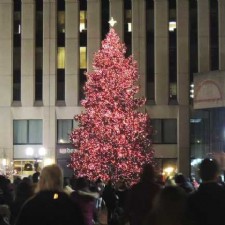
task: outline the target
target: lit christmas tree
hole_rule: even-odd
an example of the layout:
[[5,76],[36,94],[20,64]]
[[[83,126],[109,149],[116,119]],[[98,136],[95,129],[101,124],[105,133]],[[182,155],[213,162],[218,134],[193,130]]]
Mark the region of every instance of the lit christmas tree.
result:
[[138,79],[137,63],[132,56],[125,58],[126,47],[120,40],[114,29],[110,28],[105,40],[102,41],[102,48],[94,55],[93,72],[86,73],[87,81],[84,87],[85,99],[80,102],[86,111],[73,118],[78,121],[79,127],[72,132],[70,138],[77,151],[71,155],[71,166],[74,170],[75,176],[86,176],[91,180],[95,180],[100,177],[103,180],[111,180],[115,182],[121,179],[125,180],[127,183],[132,184],[138,181],[142,166],[147,163],[152,163],[153,159],[153,151],[150,138],[151,134],[150,117],[145,113],[136,111],[145,104],[145,99],[141,98],[134,98],[135,94],[139,91],[139,87],[135,83]]

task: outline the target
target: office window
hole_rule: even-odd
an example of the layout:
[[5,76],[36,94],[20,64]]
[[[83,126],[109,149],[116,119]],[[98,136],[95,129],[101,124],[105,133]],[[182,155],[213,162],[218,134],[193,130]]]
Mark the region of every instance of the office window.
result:
[[58,26],[58,32],[61,33],[65,33],[65,11],[58,11],[58,15],[57,20],[58,18],[57,22]]
[[57,100],[60,101],[64,101],[65,99],[65,69],[57,69]]
[[60,119],[58,120],[57,121],[57,143],[70,143],[70,135],[73,130],[77,125],[77,122],[73,121],[75,120],[69,119]]
[[84,74],[87,69],[87,28],[87,1],[85,0],[80,3],[80,43],[80,58],[79,81],[79,100],[83,99],[84,97],[84,92],[83,88],[84,84],[86,81],[86,77]]
[[13,143],[16,144],[42,144],[42,120],[36,119],[38,120],[14,120],[13,123]]
[[198,32],[197,25],[198,27],[197,14],[197,1],[195,0],[190,0],[189,9],[190,10],[189,15],[190,13],[189,20],[189,27],[190,45],[190,49],[189,47],[190,52],[189,56],[190,70],[190,83],[193,83],[193,74],[198,72]]
[[124,16],[125,14],[124,21],[124,41],[126,45],[127,49],[126,54],[126,56],[130,56],[132,53],[132,5],[131,0],[125,0],[124,5]]
[[80,69],[86,69],[87,67],[87,56],[86,47],[80,47]]
[[13,19],[13,90],[12,88],[13,96],[13,101],[20,101],[21,99],[21,0],[14,0]]
[[169,91],[170,89],[169,95],[169,99],[172,100],[176,100],[177,98],[177,84],[176,86],[177,80],[177,41],[176,22],[176,0],[170,0],[169,3],[169,22],[168,26],[169,38],[169,87],[170,85]]
[[85,32],[87,28],[87,17],[86,13],[87,15],[86,11],[82,10],[80,12],[80,28],[79,26],[80,32]]
[[175,119],[152,119],[151,121],[153,129],[153,133],[152,137],[153,143],[160,144],[176,144],[177,142],[177,120]]
[[219,68],[219,39],[218,35],[219,31],[218,24],[218,1],[212,0],[210,0],[210,52],[211,70],[218,70]]
[[163,122],[163,137],[162,135],[164,143],[177,143],[177,123],[176,119],[164,119]]
[[40,101],[42,100],[42,96],[43,82],[43,77],[42,70],[40,70],[36,69],[35,72],[35,99],[36,101]]
[[35,23],[36,21],[35,32],[35,38],[36,36],[35,43],[35,101],[40,101],[42,100],[43,80],[43,0],[40,0],[35,2],[36,12],[36,18]]
[[101,16],[102,19],[101,20],[102,24],[101,22],[102,30],[102,40],[105,39],[107,32],[108,34],[109,28],[109,22],[108,24],[109,18],[109,0],[103,0],[105,1],[101,1],[101,10],[102,8],[101,13],[102,11]]
[[65,47],[58,47],[57,50],[58,50],[57,53],[57,68],[60,69],[65,69]]
[[57,88],[56,86],[57,91],[56,100],[59,101],[64,101],[65,99],[65,1],[63,0],[57,0],[57,76],[56,80]]
[[65,99],[65,48],[63,47],[58,47],[58,51],[57,70],[57,100],[60,101],[64,101]]
[[153,0],[149,0],[147,1],[146,2],[146,48],[147,46],[146,56],[147,82],[147,100],[154,100],[155,98],[155,88],[154,69],[154,2]]

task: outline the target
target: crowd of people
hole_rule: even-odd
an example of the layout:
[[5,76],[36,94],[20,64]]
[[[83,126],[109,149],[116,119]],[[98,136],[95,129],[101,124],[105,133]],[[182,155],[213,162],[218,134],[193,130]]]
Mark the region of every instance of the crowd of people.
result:
[[220,169],[216,160],[207,158],[202,161],[199,168],[199,175],[201,179],[200,185],[193,181],[188,180],[183,174],[176,174],[172,182],[158,180],[153,166],[149,164],[144,166],[138,183],[130,187],[122,180],[114,184],[111,180],[104,183],[100,178],[94,182],[90,182],[86,177],[80,177],[75,179],[64,178],[61,168],[57,165],[50,165],[43,168],[41,172],[34,173],[32,177],[19,178],[15,179],[13,183],[3,175],[0,175],[0,225],[87,225],[102,224],[99,218],[100,212],[104,211],[107,212],[107,225],[225,225],[225,184],[219,179]]

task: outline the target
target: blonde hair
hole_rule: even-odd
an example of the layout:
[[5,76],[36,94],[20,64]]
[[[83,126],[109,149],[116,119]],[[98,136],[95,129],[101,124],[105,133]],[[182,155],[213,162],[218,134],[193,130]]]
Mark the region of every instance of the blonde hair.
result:
[[40,179],[38,185],[37,191],[47,190],[58,191],[62,191],[63,189],[63,173],[61,169],[58,165],[54,164],[53,165],[49,165],[43,168],[42,172],[41,170]]

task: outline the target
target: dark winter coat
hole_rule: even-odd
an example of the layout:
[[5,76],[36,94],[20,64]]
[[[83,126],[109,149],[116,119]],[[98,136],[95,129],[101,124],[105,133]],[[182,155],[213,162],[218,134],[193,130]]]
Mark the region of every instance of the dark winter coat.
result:
[[20,212],[16,220],[15,225],[73,225],[84,225],[83,217],[79,208],[72,201],[68,195],[62,192],[45,191],[41,191],[34,196],[25,203]]
[[225,192],[224,187],[223,187],[215,182],[210,182],[212,183],[203,183],[199,186],[198,190],[189,196],[188,203],[188,213],[191,224],[198,225],[224,225],[225,223],[225,216],[224,212],[225,202]]
[[84,195],[77,193],[79,192],[75,191],[71,193],[71,198],[79,207],[84,218],[84,224],[87,225],[94,225],[93,220],[96,212],[94,211],[96,210],[95,205],[95,198],[92,197],[87,195],[83,194]]
[[147,215],[152,208],[153,201],[155,197],[157,194],[161,189],[159,185],[153,182],[149,181],[150,182],[141,181],[132,187],[128,194],[128,196],[126,204],[126,214],[128,215],[129,219],[130,225],[142,225],[145,220],[146,219]]

